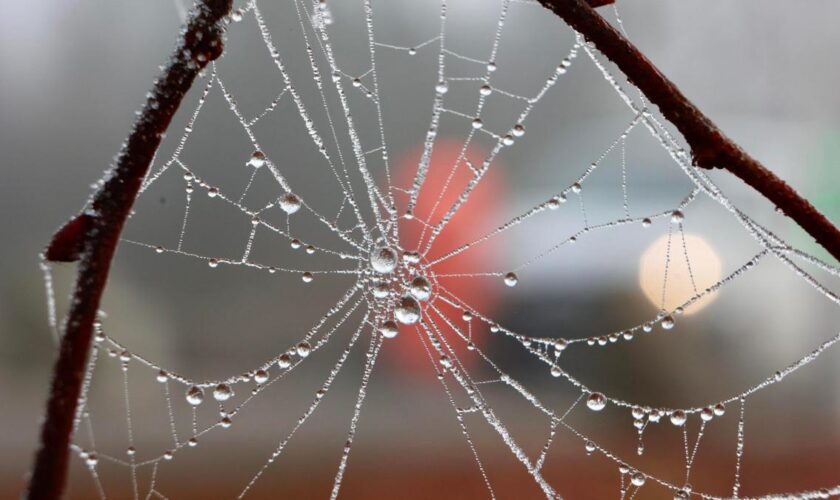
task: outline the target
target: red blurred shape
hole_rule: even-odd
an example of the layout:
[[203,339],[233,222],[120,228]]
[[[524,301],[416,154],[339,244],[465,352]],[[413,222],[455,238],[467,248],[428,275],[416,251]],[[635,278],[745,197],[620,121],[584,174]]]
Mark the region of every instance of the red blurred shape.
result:
[[[422,251],[432,229],[426,229],[421,248],[417,246],[424,226],[419,220],[437,224],[455,202],[473,177],[473,172],[464,162],[452,169],[463,147],[463,141],[441,138],[436,141],[427,175],[421,189],[414,212],[415,220],[400,219],[400,244],[405,251]],[[502,219],[504,185],[498,162],[494,162],[467,200],[459,209],[435,240],[424,261],[431,261],[492,231]],[[493,310],[504,287],[501,278],[475,277],[441,277],[446,274],[497,271],[501,266],[497,247],[489,241],[432,266],[432,271],[437,277],[438,283],[478,312],[486,313]],[[428,355],[418,339],[415,326],[402,326],[400,334],[386,351],[397,351],[394,355],[386,353],[386,357],[396,356],[401,372],[411,374],[432,373]],[[431,321],[455,349],[465,366],[474,365],[480,355],[464,349],[465,343],[446,322],[425,306],[424,321]],[[420,147],[399,159],[394,178],[398,186],[411,187],[422,151]],[[466,334],[468,330],[461,312],[439,300],[431,301],[451,322]],[[488,326],[477,318],[472,318],[472,340],[479,349],[485,344],[488,334]],[[474,165],[481,165],[488,153],[476,147],[468,147],[465,156]],[[405,213],[409,195],[398,195],[397,204],[400,213]],[[437,353],[432,352],[437,363]]]

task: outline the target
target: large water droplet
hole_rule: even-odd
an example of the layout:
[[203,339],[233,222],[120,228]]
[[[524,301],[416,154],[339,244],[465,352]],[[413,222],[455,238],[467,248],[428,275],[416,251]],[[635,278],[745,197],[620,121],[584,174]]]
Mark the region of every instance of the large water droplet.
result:
[[261,385],[266,383],[269,379],[269,375],[267,371],[263,369],[258,369],[254,374],[254,379],[256,383]]
[[607,401],[605,396],[602,393],[597,392],[590,394],[587,400],[587,404],[588,408],[594,411],[600,411],[604,409]]
[[631,477],[631,483],[636,486],[640,488],[644,484],[646,480],[646,476],[643,473],[639,472],[635,472]]
[[251,157],[248,162],[248,166],[249,165],[255,168],[260,168],[265,164],[266,158],[265,154],[261,151],[258,150],[253,152]]
[[388,297],[389,293],[390,293],[390,289],[387,283],[383,282],[378,282],[373,285],[372,290],[372,295],[376,298],[380,299]]
[[680,210],[674,210],[671,215],[671,221],[676,224],[681,223],[684,219],[684,215],[682,211]]
[[395,321],[390,320],[383,322],[379,329],[381,334],[386,338],[392,338],[396,337],[399,331],[398,326]]
[[684,410],[675,410],[671,412],[670,419],[671,423],[676,426],[681,426],[685,424],[687,419],[687,416]]
[[277,362],[279,368],[284,369],[288,368],[291,364],[292,360],[291,356],[287,353],[284,353],[278,357]]
[[204,396],[204,392],[200,387],[196,386],[192,386],[187,390],[186,395],[186,399],[188,403],[195,406],[199,405],[203,402]]
[[413,297],[405,296],[400,299],[394,310],[396,319],[401,323],[409,325],[417,323],[420,319],[421,315],[421,310],[419,304]]
[[518,281],[518,276],[513,272],[508,272],[504,277],[504,283],[509,287],[513,287],[517,285]]
[[384,274],[393,272],[397,265],[398,260],[396,252],[390,248],[386,247],[380,247],[373,250],[370,255],[370,260],[371,266],[376,272]]
[[280,197],[278,202],[281,209],[288,214],[292,214],[298,211],[301,207],[301,201],[295,194],[291,193],[287,193]]
[[409,292],[412,296],[418,300],[423,301],[428,300],[431,294],[431,285],[425,277],[419,276],[413,279],[411,283],[409,288]]
[[220,402],[227,401],[234,394],[230,387],[226,384],[222,383],[217,385],[213,392],[214,399]]
[[311,352],[311,347],[309,343],[305,341],[301,341],[296,347],[296,351],[299,356],[303,358],[307,357]]

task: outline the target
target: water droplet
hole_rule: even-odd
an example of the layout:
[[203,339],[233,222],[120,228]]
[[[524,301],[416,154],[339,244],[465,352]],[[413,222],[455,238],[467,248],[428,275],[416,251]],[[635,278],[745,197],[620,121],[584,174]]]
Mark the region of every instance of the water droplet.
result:
[[437,84],[436,83],[435,89],[437,93],[442,95],[447,93],[449,89],[448,83],[444,81],[442,81]]
[[588,455],[592,453],[596,450],[596,446],[593,442],[589,441],[586,441],[585,445],[585,449]]
[[421,315],[421,310],[419,304],[413,297],[405,296],[400,299],[394,310],[396,319],[401,323],[409,325],[417,323],[420,319]]
[[354,78],[352,81],[352,85],[357,88],[361,87],[361,80],[358,78]]
[[479,91],[480,95],[484,96],[488,96],[492,93],[492,89],[489,85],[485,84],[480,87]]
[[173,452],[169,451],[166,451],[163,455],[163,459],[168,461],[173,459]]
[[641,419],[645,416],[645,412],[642,408],[638,406],[634,406],[631,411],[631,413],[634,419]]
[[671,423],[676,426],[681,426],[685,424],[687,420],[687,416],[684,410],[675,410],[671,412],[670,419]]
[[159,254],[161,254],[164,252],[164,248],[161,246],[156,246],[155,248],[155,252]]
[[160,383],[166,383],[169,377],[167,372],[163,370],[161,370],[157,373],[156,380]]
[[558,355],[568,347],[568,342],[565,338],[561,338],[556,340],[555,339],[554,347],[556,351],[557,355]]
[[269,375],[267,371],[263,369],[258,369],[254,374],[254,380],[257,384],[261,385],[265,383],[269,380]]
[[213,392],[214,400],[221,402],[226,401],[232,397],[233,393],[232,389],[226,384],[222,383],[217,385]]
[[89,452],[86,459],[85,460],[86,464],[90,467],[94,467],[97,465],[98,461],[98,457],[96,453],[94,452]]
[[197,438],[193,437],[188,440],[188,446],[193,447],[197,446],[198,442]]
[[491,61],[490,63],[489,61],[486,67],[488,72],[494,72],[497,70],[497,66],[495,62]]
[[403,252],[403,261],[407,264],[412,264],[410,265],[416,264],[420,262],[420,257],[419,253],[415,252]]
[[518,276],[513,272],[508,272],[504,277],[504,283],[509,287],[513,287],[517,285],[518,283]]
[[251,157],[248,162],[248,165],[255,168],[260,168],[265,164],[266,158],[265,154],[261,151],[257,150],[252,153]]
[[243,16],[241,9],[236,9],[230,14],[231,21],[235,22],[239,22],[242,20]]
[[314,246],[312,245],[307,245],[305,251],[308,255],[312,255],[314,254],[316,250]]
[[416,48],[409,48],[408,50],[408,54],[411,55],[415,55],[417,52]]
[[521,137],[524,135],[525,131],[525,127],[521,124],[516,124],[513,128],[512,130],[512,134],[516,137]]
[[582,187],[580,183],[576,182],[571,186],[571,190],[575,193],[577,194],[581,192],[582,191]]
[[307,357],[311,352],[311,347],[309,343],[305,341],[301,341],[296,347],[296,351],[298,355],[302,358]]
[[676,224],[681,223],[684,219],[684,215],[682,211],[680,210],[676,210],[672,212],[671,217],[671,222]]
[[602,393],[597,392],[590,394],[587,400],[587,404],[588,408],[594,411],[600,411],[604,409],[607,401],[605,396]]
[[663,329],[668,330],[674,329],[675,323],[674,319],[672,315],[667,315],[661,319],[660,325]]
[[444,367],[449,368],[452,366],[452,362],[450,358],[446,355],[442,355],[440,358],[440,362]]
[[557,365],[553,365],[551,368],[551,375],[556,378],[561,376],[563,372],[561,368]]
[[556,210],[560,207],[561,203],[559,197],[555,196],[548,200],[548,208],[552,210]]
[[304,283],[308,283],[312,282],[314,278],[312,274],[312,273],[307,271],[302,274],[301,278]]
[[388,284],[384,282],[377,282],[372,288],[372,293],[374,297],[380,299],[388,297],[390,290]]
[[469,311],[464,311],[462,315],[462,319],[467,322],[471,321],[473,318],[473,316],[471,312]]
[[396,337],[399,332],[398,325],[393,320],[388,320],[383,322],[379,329],[381,334],[386,338],[392,338]]
[[232,421],[229,417],[225,416],[220,421],[220,423],[221,427],[226,429],[230,427],[232,425]]
[[515,143],[514,137],[510,134],[506,134],[502,139],[502,144],[505,146],[511,146]]
[[482,128],[483,124],[482,120],[480,118],[476,117],[477,118],[474,118],[471,124],[473,129],[478,129]]
[[713,411],[716,417],[717,416],[723,416],[725,413],[725,407],[723,403],[719,403],[714,406]]
[[714,411],[711,407],[706,407],[701,410],[700,415],[702,420],[707,422],[713,419],[714,415]]
[[643,228],[647,228],[651,226],[652,222],[653,221],[649,218],[644,218],[641,223]]
[[208,197],[213,198],[217,197],[219,193],[219,192],[218,188],[214,187],[209,187],[207,191],[207,193]]
[[284,353],[278,357],[277,362],[278,366],[282,369],[284,369],[288,368],[291,364],[292,360],[291,356],[287,353]]
[[413,279],[409,288],[409,293],[416,299],[422,301],[428,300],[431,294],[431,285],[425,277],[419,276]]
[[301,246],[302,245],[299,239],[295,238],[293,239],[292,239],[290,243],[290,247],[293,249],[299,249]]
[[635,472],[631,477],[631,483],[635,486],[640,487],[645,484],[646,479],[646,477],[643,473],[639,472]]
[[293,214],[298,211],[301,207],[301,201],[295,194],[291,193],[287,193],[280,197],[278,202],[281,209],[288,214]]
[[398,261],[396,252],[390,248],[386,247],[380,247],[373,250],[370,254],[370,263],[372,268],[379,273],[384,274],[393,272],[397,265]]
[[186,399],[188,403],[194,406],[200,405],[203,401],[204,397],[204,392],[200,387],[196,386],[191,386],[186,393]]

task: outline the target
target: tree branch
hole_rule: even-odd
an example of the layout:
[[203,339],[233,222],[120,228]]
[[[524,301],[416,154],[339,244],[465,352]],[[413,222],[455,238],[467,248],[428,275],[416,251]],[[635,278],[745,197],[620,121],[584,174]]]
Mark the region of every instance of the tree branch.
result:
[[231,0],[200,0],[182,33],[181,40],[165,70],[157,81],[113,167],[102,181],[84,213],[74,218],[57,232],[44,254],[45,259],[53,261],[79,261],[78,274],[53,373],[52,383],[33,472],[29,482],[27,497],[32,500],[57,499],[62,496],[66,480],[70,441],[93,332],[93,326],[107,279],[111,262],[121,231],[154,155],[171,120],[197,75],[208,63],[221,55],[223,48],[223,21],[231,8]]
[[840,230],[810,203],[796,192],[793,188],[741,148],[729,138],[682,93],[676,85],[672,82],[628,40],[592,8],[586,0],[539,0],[542,4],[564,20],[567,24],[580,33],[621,70],[634,85],[640,89],[649,100],[657,105],[666,119],[675,125],[690,146],[694,164],[698,167],[707,169],[722,168],[734,174],[773,203],[809,234],[836,259],[840,262]]

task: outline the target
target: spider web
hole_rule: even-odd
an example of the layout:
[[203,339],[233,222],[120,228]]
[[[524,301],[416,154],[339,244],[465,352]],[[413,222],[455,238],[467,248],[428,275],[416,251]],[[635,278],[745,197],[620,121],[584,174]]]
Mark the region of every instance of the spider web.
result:
[[[837,333],[763,379],[701,404],[668,407],[627,400],[576,375],[570,357],[592,358],[589,352],[664,336],[720,293],[773,261],[835,307],[840,300],[825,282],[837,277],[838,269],[796,248],[733,204],[706,172],[692,167],[688,155],[641,95],[634,97],[590,45],[530,0],[505,0],[474,13],[481,35],[454,23],[453,10],[471,8],[456,0],[434,4],[438,30],[416,41],[392,28],[385,14],[400,15],[393,5],[367,0],[348,5],[296,0],[280,7],[249,1],[231,14],[226,55],[208,68],[196,85],[195,104],[165,160],[158,159],[145,180],[121,249],[135,259],[154,254],[155,267],[202,265],[201,273],[223,273],[232,288],[254,286],[267,276],[281,287],[286,301],[333,296],[306,328],[287,318],[273,344],[283,343],[242,374],[203,378],[182,374],[109,333],[126,323],[101,314],[76,420],[73,450],[87,469],[101,499],[127,488],[134,498],[168,498],[161,477],[193,448],[234,426],[270,395],[295,415],[260,463],[251,465],[237,497],[247,497],[277,466],[307,424],[317,428],[317,412],[332,391],[351,395],[348,426],[328,495],[340,496],[378,359],[397,343],[416,337],[413,347],[438,380],[488,497],[499,498],[497,476],[481,457],[488,430],[546,498],[560,498],[565,485],[551,480],[552,453],[562,438],[575,442],[581,455],[600,455],[619,469],[619,497],[629,499],[658,488],[678,498],[740,497],[748,405],[754,396],[814,361],[840,340]],[[523,301],[548,285],[533,288],[561,262],[573,261],[587,240],[636,252],[631,240],[639,233],[663,235],[655,314],[581,337],[558,322],[548,331],[498,317],[498,302]],[[616,99],[592,106],[623,104],[628,109],[623,121],[594,125],[599,134],[582,133],[581,155],[594,152],[587,163],[571,161],[549,166],[541,199],[513,200],[514,216],[476,203],[481,187],[493,182],[494,169],[508,172],[503,185],[514,185],[529,166],[504,167],[530,158],[514,156],[517,149],[537,150],[558,132],[540,110],[574,90],[560,91],[578,70],[588,86],[601,81]],[[736,416],[730,491],[709,492],[692,486],[692,471],[703,437],[727,414]],[[551,61],[536,71],[518,72],[520,54],[504,53],[507,38],[523,39],[509,24],[536,19],[568,38],[564,53],[537,47],[533,59]],[[712,233],[728,223],[746,237],[732,245],[740,261],[717,276],[702,273],[687,225]],[[136,380],[154,381],[164,418],[155,424],[168,428],[169,442],[144,441],[133,402]],[[671,425],[682,434],[671,458],[682,462],[681,473],[659,472],[640,461],[646,453],[645,434]],[[112,404],[107,385],[115,380],[124,405],[125,454],[97,447],[97,434],[122,432],[112,428],[119,408],[96,413],[91,402],[100,390]],[[635,444],[630,454],[583,427],[610,413],[620,414]],[[664,204],[633,196],[633,180],[647,175],[680,180],[679,190]],[[313,396],[282,398],[282,387],[310,364],[321,379]],[[653,144],[669,171],[634,172],[631,150],[642,143]],[[409,64],[422,67],[410,96],[400,96],[384,84]],[[237,43],[268,56],[257,69],[237,65]],[[774,493],[767,497],[822,498],[840,494],[840,485],[802,492]],[[190,152],[211,149],[220,136],[236,136],[241,144],[193,161]],[[356,351],[364,351],[355,387],[340,382]],[[52,330],[58,332],[50,266],[45,264]],[[521,425],[546,430],[536,447],[518,431]],[[393,155],[414,146],[416,153],[406,170]],[[403,113],[401,105],[423,99],[425,114]],[[512,412],[497,393],[501,387],[523,411]],[[549,383],[520,368],[537,364]],[[273,95],[246,92],[256,80]],[[673,283],[680,272],[689,288],[681,293]],[[481,282],[481,294],[461,286],[464,281]],[[610,274],[616,269],[605,264],[586,272]],[[512,297],[479,305],[485,294]],[[333,361],[315,363],[322,351]],[[559,403],[556,391],[572,396]]]

